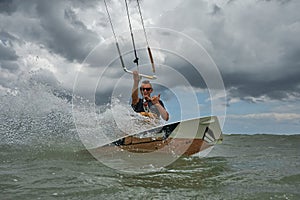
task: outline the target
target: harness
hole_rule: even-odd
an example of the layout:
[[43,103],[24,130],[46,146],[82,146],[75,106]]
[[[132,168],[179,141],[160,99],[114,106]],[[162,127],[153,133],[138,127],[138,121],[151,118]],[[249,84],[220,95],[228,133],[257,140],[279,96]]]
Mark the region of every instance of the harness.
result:
[[144,97],[143,99],[143,107],[145,112],[150,112],[149,105],[148,106],[148,102]]

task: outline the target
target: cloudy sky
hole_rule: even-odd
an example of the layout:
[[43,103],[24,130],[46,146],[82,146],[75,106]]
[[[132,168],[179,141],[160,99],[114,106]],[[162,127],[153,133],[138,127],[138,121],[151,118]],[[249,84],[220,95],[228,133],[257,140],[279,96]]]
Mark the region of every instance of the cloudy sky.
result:
[[[210,114],[209,108],[212,98],[219,98],[225,101],[224,95],[218,95],[222,89],[226,94],[226,102],[222,104],[226,109],[224,133],[300,133],[300,13],[300,1],[295,0],[141,0],[140,2],[150,45],[153,49],[154,60],[158,65],[157,72],[158,78],[157,86],[170,113],[176,116],[176,106],[191,103],[186,97],[190,86],[196,94],[202,115]],[[108,20],[103,1],[63,0],[52,1],[40,0],[0,0],[0,95],[11,92],[20,86],[20,80],[28,74],[34,74],[38,81],[52,85],[57,85],[71,91],[75,83],[77,95],[88,95],[94,92],[99,98],[119,91],[130,90],[132,83],[130,75],[124,75],[119,62],[110,25]],[[132,49],[124,0],[107,0],[108,6],[126,64],[132,61]],[[146,47],[135,0],[130,0],[129,4],[130,14],[135,34],[141,64],[148,65],[147,55],[142,48]],[[195,75],[195,63],[205,72],[200,76]],[[217,82],[218,72],[222,80],[222,85],[212,84]],[[180,102],[170,94],[175,90]],[[178,82],[174,75],[185,78]],[[217,76],[204,77],[211,72]],[[188,89],[180,93],[178,88]],[[80,71],[78,80],[75,79]],[[212,95],[210,90],[215,90]]]

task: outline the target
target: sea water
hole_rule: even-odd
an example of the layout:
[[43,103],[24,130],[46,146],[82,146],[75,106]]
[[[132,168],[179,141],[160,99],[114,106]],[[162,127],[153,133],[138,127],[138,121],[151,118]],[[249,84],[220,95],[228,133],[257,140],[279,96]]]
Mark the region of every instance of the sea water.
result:
[[[9,94],[1,97],[0,128],[0,199],[154,199],[300,199],[300,135],[267,135],[263,134],[249,135],[235,135],[225,134],[223,143],[215,146],[207,157],[181,157],[169,165],[152,172],[135,174],[122,172],[109,167],[94,158],[88,151],[77,130],[73,120],[70,100],[55,94],[52,89],[38,84],[34,84],[27,88],[17,89]],[[113,135],[113,130],[106,126],[105,130]]]

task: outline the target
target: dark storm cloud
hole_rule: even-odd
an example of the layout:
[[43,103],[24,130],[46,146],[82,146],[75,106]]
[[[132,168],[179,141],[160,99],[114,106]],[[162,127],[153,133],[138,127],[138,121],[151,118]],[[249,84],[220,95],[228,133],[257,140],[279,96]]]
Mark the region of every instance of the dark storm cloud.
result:
[[16,7],[12,2],[12,0],[1,0],[0,3],[0,13],[5,13],[10,14],[15,11],[16,11]]
[[5,69],[11,72],[14,72],[18,70],[19,69],[19,65],[15,62],[11,61],[0,61],[0,68]]
[[1,39],[2,43],[4,43],[8,42],[10,46],[11,45],[12,45],[11,41],[15,41],[20,42],[20,40],[19,40],[15,37],[9,33],[3,30],[1,30],[0,33],[0,41]]
[[76,16],[67,8],[67,5],[60,2],[43,1],[39,1],[37,5],[37,12],[39,15],[41,21],[41,25],[45,31],[45,35],[42,38],[42,42],[45,42],[49,48],[55,52],[60,54],[72,61],[74,60],[81,61],[87,56],[94,46],[98,44],[99,40],[96,34],[88,30],[83,23],[76,19]]
[[[265,96],[274,99],[282,100],[291,97],[299,97],[300,73],[300,42],[299,38],[300,30],[300,16],[298,10],[300,5],[299,1],[285,1],[281,0],[267,1],[244,1],[233,0],[216,5],[213,3],[209,6],[201,1],[185,1],[174,10],[164,14],[159,22],[164,27],[169,27],[180,31],[184,31],[190,29],[197,29],[202,31],[203,35],[199,39],[212,57],[221,71],[224,83],[229,92],[229,96],[236,97],[243,99],[257,98]],[[197,38],[198,36],[195,34],[190,36]]]
[[[202,44],[207,50],[221,71],[226,88],[231,96],[243,99],[248,99],[252,97],[258,98],[264,96],[274,99],[285,99],[290,96],[299,97],[300,73],[300,28],[299,1],[281,0],[241,1],[237,0],[219,1],[212,2],[208,1],[192,0],[188,1],[164,1],[159,9],[156,3],[151,4],[146,1],[141,2],[146,24],[153,26],[173,29],[187,34]],[[18,63],[14,62],[20,58],[12,43],[22,41],[41,46],[51,53],[58,54],[72,62],[76,61],[80,63],[99,42],[101,38],[111,37],[111,32],[104,9],[102,1],[89,1],[79,0],[75,1],[19,0],[1,0],[0,5],[0,36],[2,43],[0,43],[0,62],[3,69],[13,71],[18,70]],[[201,78],[195,76],[195,70],[185,61],[177,60],[166,54],[165,64],[173,67],[190,80],[193,86],[204,88],[207,87]],[[124,15],[124,2],[113,1],[109,3],[110,9],[116,11],[111,13],[119,34],[123,31],[128,31],[127,19]],[[107,58],[118,57],[113,41],[98,51],[96,60],[90,60],[91,67],[96,68],[110,62]],[[94,9],[94,14],[87,20],[92,20],[95,15],[95,26],[88,26],[84,20],[80,18],[78,11],[84,13],[86,9]],[[160,48],[181,48],[180,41],[171,41]],[[132,50],[131,43],[120,43],[122,52]],[[125,63],[132,62],[131,58],[124,56]],[[197,58],[197,52],[190,52]],[[177,4],[174,6],[170,8],[170,4]],[[156,41],[154,37],[149,39]],[[131,6],[135,6],[132,1]],[[96,6],[100,6],[99,11]]]
[[15,37],[7,32],[2,30],[1,32],[0,30],[0,62],[1,60],[6,61],[14,61],[18,59],[18,55],[17,55],[15,50],[13,48],[13,42],[21,43],[20,42],[20,40],[19,40]]
[[[254,70],[245,70],[243,71],[236,68],[236,71],[228,71],[221,68],[225,66],[220,61],[218,62],[226,88],[231,90],[230,95],[244,99],[251,97],[260,98],[258,97],[265,96],[274,99],[283,100],[293,96],[294,97],[299,97],[300,93],[299,89],[300,83],[300,43],[295,39],[294,42],[290,41],[281,45],[282,49],[281,55],[278,56],[274,53],[274,61],[266,62],[255,61],[248,63],[239,62],[239,68],[254,68]],[[293,45],[287,44],[289,43],[293,43]],[[296,38],[291,37],[292,40]],[[260,53],[264,55],[264,52]]]
[[5,46],[4,45],[3,43],[0,43],[0,60],[15,60],[19,57],[16,54],[15,50]]
[[[17,1],[5,1],[4,6],[2,9],[8,12],[2,12],[4,21],[0,27],[2,29],[8,29],[7,32],[13,32],[20,38],[25,41],[30,41],[37,44],[42,44],[51,51],[61,55],[71,61],[82,61],[88,54],[94,46],[98,44],[99,40],[97,34],[87,29],[87,27],[77,18],[72,9],[79,5],[84,5],[78,1],[59,1],[35,0],[21,1],[15,0]],[[5,16],[13,12],[18,13],[14,16]],[[88,6],[92,7],[88,5],[80,9],[84,9]]]
[[75,7],[80,8],[95,8],[95,4],[96,6],[98,2],[99,4],[99,0],[87,0],[89,1],[83,0],[68,0],[73,3],[71,4]]
[[0,68],[13,72],[19,69],[19,67],[17,63],[15,62],[19,57],[16,53],[16,52],[12,47],[12,41],[17,41],[17,39],[8,33],[3,31],[1,31],[0,34]]
[[[270,55],[269,59],[272,60],[268,62],[261,60],[254,60],[250,63],[237,62],[240,69],[245,68],[251,69],[242,71],[236,68],[236,71],[228,71],[221,68],[226,66],[219,61],[218,64],[222,73],[225,85],[228,89],[234,88],[234,93],[230,92],[231,96],[244,98],[253,97],[257,98],[264,96],[274,99],[283,100],[293,96],[294,97],[299,97],[300,93],[299,89],[300,83],[300,42],[298,42],[296,37],[289,37],[288,35],[289,41],[281,42],[281,55],[274,54],[274,56]],[[257,53],[265,54],[265,52],[260,52],[257,48]],[[274,41],[279,39],[274,37]],[[269,52],[272,52],[271,48]],[[274,61],[272,61],[273,57]]]
[[263,95],[272,99],[278,99],[280,100],[287,99],[292,95],[299,98],[299,89],[300,81],[299,79],[300,73],[296,73],[288,77],[284,77],[271,81],[267,77],[265,81],[259,79],[259,81],[254,78],[252,78],[246,74],[240,73],[235,73],[233,74],[228,74],[223,76],[226,88],[230,89],[229,95],[232,97],[237,97],[246,100],[252,100],[249,97],[259,98]]

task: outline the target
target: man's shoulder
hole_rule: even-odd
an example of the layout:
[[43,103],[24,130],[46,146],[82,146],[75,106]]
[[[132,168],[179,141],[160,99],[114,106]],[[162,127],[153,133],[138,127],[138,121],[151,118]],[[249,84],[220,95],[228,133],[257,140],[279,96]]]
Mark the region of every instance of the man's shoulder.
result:
[[143,102],[143,101],[140,97],[138,101],[136,102],[138,103],[133,104],[132,102],[131,106],[137,106],[142,104]]
[[131,103],[133,104],[131,105],[136,105],[142,103],[142,99],[140,98],[139,98],[136,104]]

